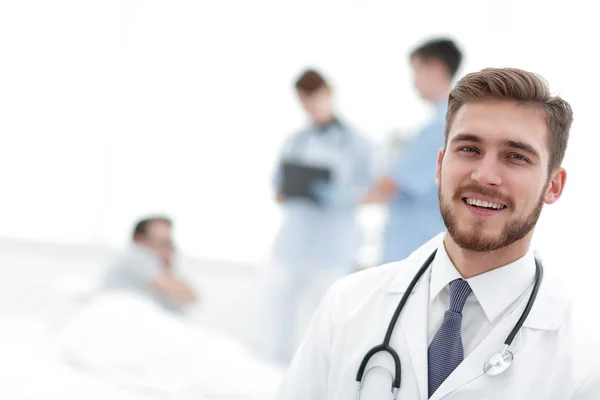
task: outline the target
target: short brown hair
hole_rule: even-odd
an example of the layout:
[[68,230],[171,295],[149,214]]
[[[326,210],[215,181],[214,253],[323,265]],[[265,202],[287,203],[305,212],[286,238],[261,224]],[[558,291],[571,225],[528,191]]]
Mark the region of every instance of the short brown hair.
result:
[[559,97],[551,94],[547,81],[540,75],[519,69],[513,68],[487,68],[480,71],[468,74],[461,79],[449,95],[445,134],[446,145],[453,121],[460,107],[467,102],[472,102],[496,99],[513,100],[527,106],[532,106],[544,112],[549,132],[548,142],[551,153],[548,168],[549,173],[562,164],[567,147],[570,129],[573,119],[573,111],[568,102]]
[[133,239],[137,239],[137,238],[145,236],[148,232],[149,227],[152,223],[157,222],[162,222],[167,224],[171,226],[174,225],[172,219],[167,216],[159,215],[154,216],[149,216],[145,218],[138,220],[135,224],[132,235]]
[[417,57],[426,62],[433,60],[439,61],[446,69],[450,78],[454,78],[461,64],[463,56],[462,53],[454,41],[448,38],[440,38],[430,40],[413,49],[410,55],[410,59]]
[[328,84],[320,73],[313,69],[307,69],[298,77],[295,83],[295,88],[308,94],[312,94],[322,87],[328,87]]

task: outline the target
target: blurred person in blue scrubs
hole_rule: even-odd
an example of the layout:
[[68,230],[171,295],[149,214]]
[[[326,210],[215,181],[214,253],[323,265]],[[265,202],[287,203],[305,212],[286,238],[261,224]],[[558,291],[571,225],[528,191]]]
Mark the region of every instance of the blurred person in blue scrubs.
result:
[[172,221],[167,216],[154,216],[139,220],[134,226],[131,243],[108,270],[104,278],[101,289],[106,290],[123,290],[135,292],[153,300],[168,310],[177,312],[182,311],[184,307],[196,301],[196,295],[193,289],[182,279],[176,275],[174,265],[175,254],[172,236]]
[[[339,119],[334,111],[332,88],[319,72],[309,68],[296,79],[295,87],[299,99],[310,120],[308,126],[285,140],[274,176],[274,189],[283,214],[283,221],[274,245],[272,267],[269,271],[270,289],[268,299],[271,318],[267,324],[273,334],[269,342],[271,357],[280,362],[287,363],[292,357],[296,347],[296,338],[301,337],[306,324],[302,320],[303,312],[308,320],[331,283],[355,270],[357,252],[361,239],[355,214],[361,198],[365,196],[372,181],[372,157],[370,143],[344,122]],[[314,194],[318,202],[296,197],[286,198],[282,191],[283,180],[282,163],[292,160],[306,165],[328,169],[331,173],[331,181],[314,187]]]
[[402,150],[385,175],[379,179],[372,191],[363,201],[364,204],[384,203],[388,204],[389,214],[383,241],[382,258],[383,263],[401,260],[437,234],[446,230],[439,209],[438,192],[434,177],[438,152],[444,145],[445,118],[449,93],[463,57],[457,45],[451,39],[441,38],[428,41],[415,48],[409,56],[414,78],[414,86],[419,95],[435,109],[433,117]]

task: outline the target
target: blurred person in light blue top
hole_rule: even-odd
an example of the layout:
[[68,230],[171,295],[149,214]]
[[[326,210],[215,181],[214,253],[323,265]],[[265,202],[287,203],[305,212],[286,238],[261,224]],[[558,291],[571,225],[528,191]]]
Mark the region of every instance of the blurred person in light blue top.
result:
[[[303,72],[296,81],[295,87],[300,101],[310,119],[310,125],[286,139],[281,151],[273,182],[277,200],[282,209],[283,219],[273,250],[273,267],[269,272],[271,280],[270,305],[272,318],[269,324],[274,330],[273,340],[270,340],[272,355],[282,362],[287,362],[291,357],[295,348],[295,337],[303,333],[302,312],[303,307],[307,318],[317,306],[327,288],[337,279],[353,271],[356,267],[357,252],[361,239],[355,213],[362,197],[367,194],[372,177],[372,157],[370,143],[345,123],[339,120],[334,113],[332,88],[318,71],[310,69]],[[331,180],[313,188],[317,202],[297,197],[286,198],[282,191],[283,178],[282,163],[291,161],[309,166],[324,168],[331,172]]]
[[435,180],[435,171],[438,152],[444,145],[445,121],[448,97],[453,81],[462,61],[462,53],[451,39],[440,38],[427,41],[416,48],[409,54],[414,78],[414,87],[422,98],[434,107],[434,113],[432,118],[403,149],[386,174],[376,184],[372,192],[364,199],[363,204],[387,203],[389,207],[388,219],[383,241],[382,258],[383,263],[401,260],[437,234],[446,230],[439,209],[438,192]]

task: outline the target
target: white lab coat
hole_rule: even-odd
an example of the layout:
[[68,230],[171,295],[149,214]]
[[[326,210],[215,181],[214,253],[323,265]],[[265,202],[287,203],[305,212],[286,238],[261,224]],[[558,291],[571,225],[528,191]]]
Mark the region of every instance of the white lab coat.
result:
[[[431,400],[446,399],[530,399],[561,400],[600,399],[600,352],[592,330],[582,329],[576,325],[570,303],[561,296],[561,290],[545,277],[532,310],[511,347],[514,354],[514,364],[504,373],[493,378],[483,373],[484,362],[494,353],[500,351],[507,336],[521,315],[529,296],[493,328],[491,332],[463,361],[432,396]],[[417,271],[433,250],[442,243],[444,234],[440,234],[418,249],[405,260],[353,274],[341,280],[332,287],[315,314],[308,332],[291,365],[277,400],[344,400],[356,398],[356,374],[363,356],[374,346],[381,343],[397,304]],[[429,276],[427,272],[416,286],[400,317],[391,340],[391,346],[397,351],[402,363],[401,383],[398,399],[427,399],[428,393],[427,371]],[[370,373],[363,389],[361,399],[370,400],[390,398],[391,378],[379,367]],[[377,353],[367,367],[380,366],[393,371],[393,362],[387,353]]]

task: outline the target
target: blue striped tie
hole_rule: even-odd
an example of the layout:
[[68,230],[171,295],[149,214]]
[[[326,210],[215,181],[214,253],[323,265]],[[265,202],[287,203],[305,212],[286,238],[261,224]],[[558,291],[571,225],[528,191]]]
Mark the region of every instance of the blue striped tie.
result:
[[462,361],[464,357],[463,347],[461,335],[462,311],[467,298],[471,292],[471,288],[465,280],[457,279],[449,283],[450,299],[450,307],[445,313],[443,323],[429,346],[428,353],[428,376],[429,398],[437,389],[452,372]]

